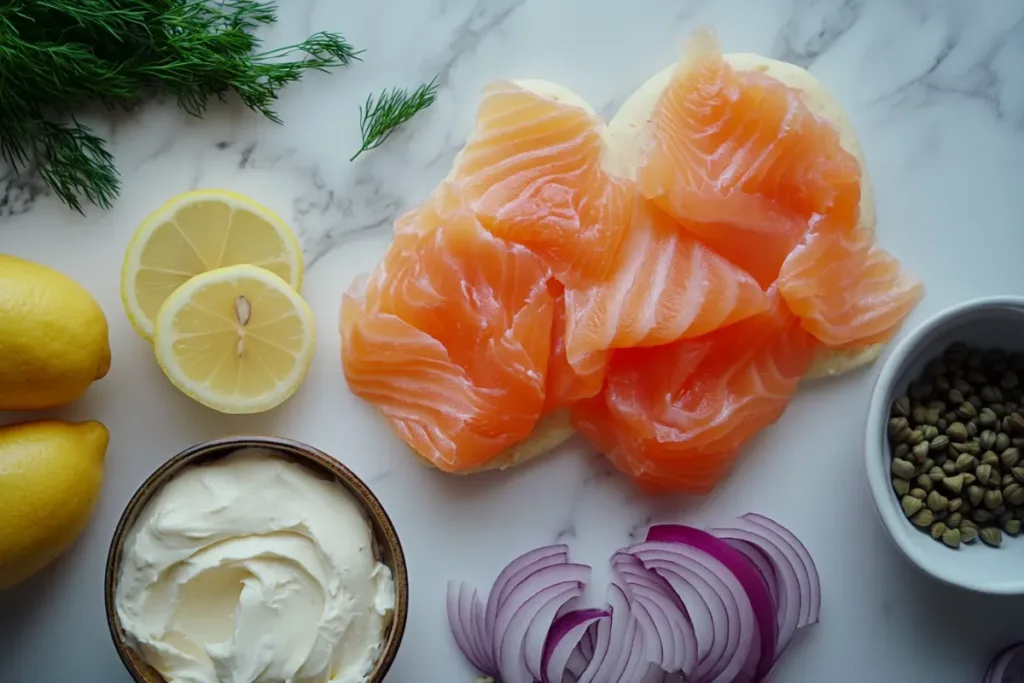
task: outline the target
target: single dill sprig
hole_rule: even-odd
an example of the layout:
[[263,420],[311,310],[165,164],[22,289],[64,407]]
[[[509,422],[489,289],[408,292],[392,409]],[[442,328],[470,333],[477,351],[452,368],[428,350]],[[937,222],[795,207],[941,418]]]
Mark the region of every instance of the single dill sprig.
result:
[[339,34],[318,33],[295,45],[263,51],[253,29],[276,22],[276,3],[253,0],[4,0],[0,5],[0,154],[18,170],[35,169],[60,199],[81,212],[80,198],[108,208],[118,192],[117,174],[103,140],[73,120],[77,110],[97,103],[110,108],[134,109],[159,91],[169,92],[186,112],[200,117],[212,100],[223,100],[233,91],[246,106],[279,123],[274,107],[280,89],[311,70],[324,71],[359,60],[359,53]]
[[362,145],[350,159],[352,161],[365,152],[375,149],[384,143],[400,126],[408,121],[419,112],[433,104],[437,95],[436,77],[428,83],[419,85],[411,94],[405,89],[384,90],[377,99],[371,94],[367,99],[365,105],[360,108],[360,127],[362,138]]

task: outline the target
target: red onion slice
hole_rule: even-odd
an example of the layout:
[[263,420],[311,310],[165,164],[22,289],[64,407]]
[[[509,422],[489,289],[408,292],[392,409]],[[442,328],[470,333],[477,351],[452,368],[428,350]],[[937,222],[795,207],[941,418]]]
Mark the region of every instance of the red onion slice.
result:
[[485,653],[489,651],[489,646],[485,646],[482,638],[483,632],[480,626],[481,620],[478,613],[482,613],[482,608],[476,591],[463,582],[450,581],[448,585],[447,598],[447,610],[450,627],[457,646],[466,658],[481,672],[493,676],[494,672]]
[[771,564],[771,570],[759,569],[770,586],[774,586],[777,628],[776,657],[786,649],[796,631],[801,611],[802,590],[796,571],[784,551],[773,542],[759,534],[759,530],[763,533],[763,528],[749,521],[741,519],[736,521],[736,528],[718,528],[710,530],[716,537],[728,541],[749,559],[763,553]]
[[[753,612],[742,585],[723,563],[701,550],[676,542],[646,542],[629,547],[628,552],[639,558],[644,565],[665,578],[683,601],[696,629],[696,636],[700,651],[707,652],[700,661],[694,683],[731,683],[740,672],[753,646],[756,627]],[[696,618],[702,607],[705,612],[700,622]]]
[[603,683],[596,677],[599,673],[603,675],[602,671],[605,667],[604,663],[607,659],[610,649],[612,626],[611,612],[609,610],[609,616],[598,621],[594,630],[593,643],[593,652],[588,665],[579,675],[577,683]]
[[665,541],[682,543],[706,552],[725,564],[742,585],[753,611],[756,623],[755,639],[761,653],[750,653],[755,683],[764,679],[775,664],[776,623],[775,608],[765,580],[745,556],[727,543],[704,531],[683,525],[659,525],[650,528],[647,539],[651,541]]
[[595,628],[591,628],[586,631],[581,639],[579,649],[588,662],[594,657],[595,647]]
[[511,561],[499,574],[492,587],[487,601],[485,627],[492,638],[497,612],[502,602],[507,598],[509,591],[523,580],[527,575],[545,567],[568,563],[568,547],[563,544],[539,548],[524,554]]
[[756,547],[746,542],[734,541],[718,534],[718,529],[712,529],[710,532],[728,542],[739,551],[744,554],[765,578],[773,601],[776,605],[780,604],[780,597],[778,594],[779,586],[779,582],[771,562],[767,556],[760,550]]
[[[613,635],[611,642],[610,654],[614,652],[616,656],[605,660],[611,662],[607,669],[608,675],[608,683],[619,683],[626,680],[624,676],[628,669],[631,656],[635,656],[635,650],[642,649],[642,641],[637,648],[638,622],[629,609],[628,598],[623,588],[613,580],[610,591],[611,597],[609,602],[612,607]],[[620,626],[621,638],[615,638],[615,627],[617,621]],[[644,655],[641,650],[640,656]]]
[[589,663],[589,659],[577,648],[572,653],[566,665],[562,680],[567,683],[574,683],[578,680],[579,676]]
[[568,612],[555,620],[551,627],[544,648],[542,660],[543,675],[537,678],[543,683],[562,683],[565,673],[570,667],[570,661],[576,654],[582,659],[583,668],[577,676],[585,669],[586,663],[590,661],[582,643],[592,626],[602,619],[609,617],[610,613],[604,610],[590,609],[582,609]]
[[982,683],[1019,683],[1024,680],[1024,642],[1017,642],[1005,648],[994,657],[985,674]]
[[[527,669],[525,646],[525,638],[530,625],[550,601],[559,601],[562,606],[569,600],[583,594],[583,585],[590,575],[590,566],[575,564],[559,564],[540,569],[528,575],[508,592],[507,598],[500,605],[495,620],[493,646],[502,683],[533,683],[535,679]],[[542,641],[538,649],[543,650]]]
[[801,600],[801,612],[797,624],[798,628],[817,623],[820,617],[821,599],[821,591],[820,578],[813,560],[808,550],[803,544],[791,531],[772,519],[756,513],[747,513],[741,518],[761,526],[765,531],[764,536],[771,538],[773,534],[779,541],[778,545],[787,553],[787,557],[795,555],[791,562],[796,570],[802,586],[806,584],[806,601]]
[[665,671],[652,662],[647,655],[645,644],[645,635],[639,624],[638,620],[634,617],[631,621],[632,637],[625,651],[626,659],[625,667],[617,677],[612,679],[612,683],[654,683],[665,676]]
[[663,671],[673,673],[680,672],[691,678],[697,664],[697,647],[695,635],[683,602],[665,579],[655,572],[646,568],[638,558],[625,552],[617,552],[612,559],[612,567],[621,578],[631,605],[630,610],[638,620],[643,635],[647,659],[660,666]]
[[527,628],[526,632],[523,638],[523,657],[526,667],[532,679],[530,683],[541,680],[543,670],[542,665],[545,647],[548,637],[556,618],[563,610],[569,602],[581,596],[583,592],[582,584],[571,586],[561,593],[552,598],[539,610],[535,613]]

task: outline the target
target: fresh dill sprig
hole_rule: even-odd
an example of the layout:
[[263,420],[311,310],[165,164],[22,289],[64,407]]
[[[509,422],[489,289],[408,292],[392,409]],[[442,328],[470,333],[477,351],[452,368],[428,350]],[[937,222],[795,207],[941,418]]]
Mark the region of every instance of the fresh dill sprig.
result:
[[339,34],[318,33],[293,46],[263,51],[253,29],[276,22],[276,3],[249,0],[4,0],[0,5],[0,154],[18,171],[35,170],[60,199],[81,212],[81,198],[108,209],[119,192],[119,178],[103,139],[74,120],[75,113],[92,104],[121,109],[137,108],[157,92],[169,92],[186,112],[201,117],[212,99],[223,100],[233,91],[246,106],[279,123],[274,106],[280,89],[311,70],[325,71],[359,60],[359,53]]
[[408,121],[419,112],[433,104],[437,95],[437,77],[428,83],[419,85],[410,95],[407,89],[398,89],[384,90],[377,99],[371,94],[367,99],[365,105],[360,108],[360,127],[362,138],[362,146],[349,160],[353,161],[364,152],[372,150],[383,144],[400,126]]

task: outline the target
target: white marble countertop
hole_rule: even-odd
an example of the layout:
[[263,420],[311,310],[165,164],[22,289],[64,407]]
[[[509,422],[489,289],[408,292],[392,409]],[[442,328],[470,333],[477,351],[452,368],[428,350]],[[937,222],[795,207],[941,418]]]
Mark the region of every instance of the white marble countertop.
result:
[[[217,108],[203,121],[192,120],[171,106],[152,106],[129,116],[91,122],[110,138],[124,177],[123,195],[113,210],[78,217],[26,180],[0,179],[0,251],[46,263],[78,279],[98,298],[108,315],[114,362],[110,374],[79,402],[49,415],[104,421],[112,431],[103,496],[92,522],[74,550],[36,578],[0,598],[0,681],[7,683],[128,683],[108,636],[102,604],[103,564],[116,519],[137,486],[163,460],[197,441],[237,432],[271,433],[302,440],[337,456],[370,483],[388,508],[403,538],[411,573],[411,616],[402,650],[387,680],[402,683],[471,681],[473,676],[448,635],[443,606],[446,579],[464,577],[484,583],[518,552],[557,540],[569,542],[574,558],[602,567],[608,555],[653,521],[709,522],[747,511],[763,512],[790,526],[808,545],[820,568],[824,594],[822,623],[786,655],[774,680],[796,683],[920,680],[954,683],[978,681],[993,649],[1024,634],[1024,600],[979,597],[931,582],[895,553],[874,515],[862,472],[862,426],[875,369],[804,388],[777,426],[753,442],[734,476],[705,500],[645,500],[578,441],[520,471],[470,478],[452,478],[414,464],[400,442],[347,390],[340,370],[336,321],[341,292],[384,251],[395,214],[421,199],[444,174],[468,131],[481,85],[497,77],[544,77],[570,86],[608,116],[644,78],[676,58],[686,35],[701,23],[715,27],[727,51],[755,51],[808,66],[845,105],[861,138],[876,189],[881,242],[924,279],[929,291],[908,325],[950,304],[980,295],[1024,292],[1024,5],[1018,0],[783,0],[736,2],[641,0],[381,0],[371,3],[283,0],[282,18],[267,39],[281,45],[317,30],[339,30],[366,51],[363,62],[329,76],[314,75],[282,94],[282,127],[230,105]],[[124,248],[137,222],[175,192],[212,185],[243,191],[277,210],[300,231],[309,267],[304,293],[319,320],[318,350],[309,379],[293,400],[265,416],[227,417],[208,411],[171,388],[121,310],[118,275]],[[437,72],[441,87],[438,103],[384,147],[351,164],[347,160],[358,145],[357,106],[371,90],[426,81]],[[0,413],[0,423],[23,417]]]

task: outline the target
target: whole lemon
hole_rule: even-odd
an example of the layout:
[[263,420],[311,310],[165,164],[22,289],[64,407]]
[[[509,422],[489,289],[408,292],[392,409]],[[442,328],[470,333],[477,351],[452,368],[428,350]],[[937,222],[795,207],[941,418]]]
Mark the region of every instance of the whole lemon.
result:
[[110,352],[107,321],[100,306],[88,292],[72,279],[53,269],[12,256],[0,254],[0,410],[38,410],[62,405],[78,399],[93,382],[105,376],[110,368]]
[[25,580],[49,564],[67,549],[82,532],[91,516],[101,488],[105,455],[109,439],[108,430],[96,421],[75,424],[52,420],[40,420],[0,428],[0,591],[9,588]]

